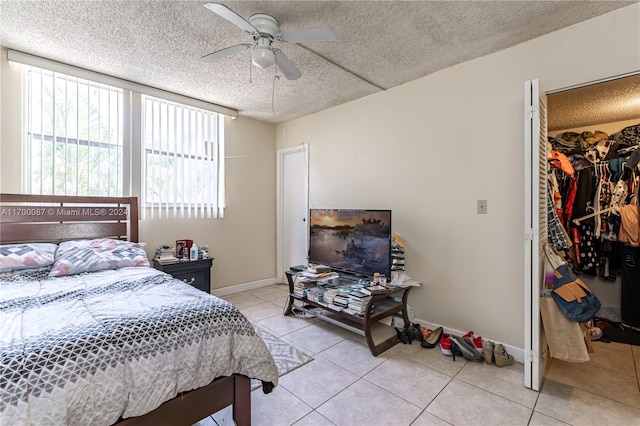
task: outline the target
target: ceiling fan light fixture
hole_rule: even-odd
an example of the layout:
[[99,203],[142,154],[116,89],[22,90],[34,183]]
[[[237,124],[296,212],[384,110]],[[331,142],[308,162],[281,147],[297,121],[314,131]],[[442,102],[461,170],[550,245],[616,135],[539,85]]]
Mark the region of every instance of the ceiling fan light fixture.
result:
[[251,55],[252,63],[260,68],[265,69],[275,65],[275,55],[273,51],[268,47],[256,46],[252,51]]

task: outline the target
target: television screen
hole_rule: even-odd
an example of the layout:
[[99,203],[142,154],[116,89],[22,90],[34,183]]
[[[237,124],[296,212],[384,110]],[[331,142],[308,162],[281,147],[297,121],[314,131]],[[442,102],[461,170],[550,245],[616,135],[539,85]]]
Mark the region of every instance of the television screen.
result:
[[375,271],[390,277],[391,255],[391,210],[320,209],[310,209],[309,263],[326,265],[337,271],[372,277]]

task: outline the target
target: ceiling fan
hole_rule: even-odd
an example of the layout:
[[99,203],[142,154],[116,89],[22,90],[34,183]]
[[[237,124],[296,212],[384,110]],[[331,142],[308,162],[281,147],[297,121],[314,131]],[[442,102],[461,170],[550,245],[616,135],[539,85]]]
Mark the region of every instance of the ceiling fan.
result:
[[206,3],[205,7],[238,27],[250,35],[253,39],[253,43],[243,43],[220,50],[204,56],[200,59],[206,62],[212,63],[231,55],[251,48],[251,58],[254,65],[264,69],[276,65],[289,80],[298,79],[302,75],[299,70],[281,50],[273,46],[274,41],[291,44],[300,43],[336,41],[336,34],[329,28],[317,28],[280,32],[277,20],[270,15],[261,13],[252,15],[248,21],[224,5],[216,3]]

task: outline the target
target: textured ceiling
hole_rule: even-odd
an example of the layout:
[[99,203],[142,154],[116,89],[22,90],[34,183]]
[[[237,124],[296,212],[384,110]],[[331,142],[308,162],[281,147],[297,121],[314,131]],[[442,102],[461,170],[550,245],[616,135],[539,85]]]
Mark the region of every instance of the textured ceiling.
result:
[[548,96],[548,130],[553,131],[583,127],[619,121],[640,119],[640,74],[635,75],[552,94]]
[[20,1],[0,0],[0,43],[5,47],[156,87],[239,110],[238,114],[269,122],[281,122],[312,113],[375,93],[424,76],[452,65],[485,55],[636,2],[622,1],[246,1],[227,1],[221,2],[247,20],[253,13],[267,13],[278,19],[281,31],[329,26],[337,35],[337,42],[278,46],[302,71],[302,77],[294,81],[278,78],[274,68],[263,70],[250,66],[250,53],[245,51],[212,64],[199,60],[202,56],[226,47],[252,41],[246,33],[203,7],[204,1]]

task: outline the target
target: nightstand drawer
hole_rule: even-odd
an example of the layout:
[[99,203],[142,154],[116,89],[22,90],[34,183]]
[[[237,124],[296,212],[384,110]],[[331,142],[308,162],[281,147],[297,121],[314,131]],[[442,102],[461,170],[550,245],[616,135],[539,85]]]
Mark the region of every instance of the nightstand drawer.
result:
[[203,291],[208,292],[210,286],[208,281],[207,281],[209,274],[201,270],[197,271],[193,271],[183,272],[174,272],[170,275]]
[[173,277],[193,286],[209,294],[210,292],[211,268],[213,264],[213,257],[201,260],[184,262],[179,262],[161,265],[155,258],[153,264],[155,268],[172,275]]

